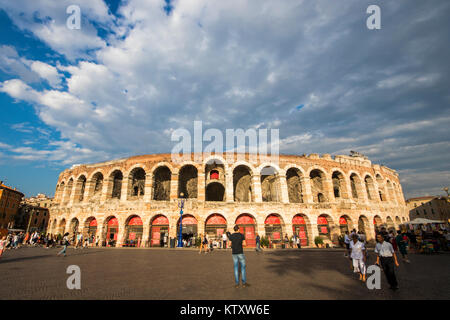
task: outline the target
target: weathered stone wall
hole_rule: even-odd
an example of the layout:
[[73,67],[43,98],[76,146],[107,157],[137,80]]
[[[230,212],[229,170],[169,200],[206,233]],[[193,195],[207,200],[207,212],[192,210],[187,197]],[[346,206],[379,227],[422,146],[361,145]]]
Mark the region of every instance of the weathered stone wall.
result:
[[[60,233],[69,231],[71,222],[78,219],[78,232],[84,231],[87,222],[94,217],[98,223],[97,234],[104,237],[107,219],[115,216],[119,222],[118,245],[124,241],[126,223],[131,216],[139,216],[143,222],[143,244],[148,241],[152,219],[161,214],[168,218],[170,236],[175,237],[179,217],[178,198],[180,192],[187,193],[189,197],[186,201],[184,212],[196,218],[199,234],[204,232],[206,220],[214,213],[222,215],[227,220],[227,226],[230,230],[240,214],[248,214],[256,220],[256,232],[265,235],[264,222],[268,215],[277,214],[282,222],[282,232],[289,236],[293,234],[292,222],[295,215],[301,214],[306,220],[309,244],[313,244],[314,237],[318,235],[317,221],[319,216],[327,217],[333,242],[340,233],[339,222],[340,217],[346,217],[350,228],[363,228],[369,239],[373,238],[375,218],[385,224],[394,220],[394,226],[409,219],[397,172],[386,167],[371,164],[370,160],[346,156],[316,155],[302,156],[280,155],[278,163],[274,164],[252,159],[247,155],[234,155],[233,161],[217,155],[208,155],[203,163],[193,162],[194,156],[182,163],[172,163],[170,154],[139,156],[96,164],[79,165],[63,171],[58,179],[54,203],[50,210],[49,232]],[[207,184],[221,184],[225,190],[222,201],[205,201]],[[261,175],[262,168],[273,166],[275,175]],[[219,176],[218,180],[210,179],[209,171],[218,168]],[[357,197],[352,196],[350,178],[353,174]],[[131,178],[136,168],[143,169],[136,179]],[[134,186],[143,191],[139,197],[133,194]],[[81,198],[82,184],[74,182],[86,180]],[[207,162],[214,158],[217,163],[212,166]],[[116,172],[121,172],[122,180],[117,178]],[[182,170],[186,165],[193,166],[188,170]],[[319,204],[318,197],[319,192],[323,197]],[[337,186],[339,197],[334,197]],[[332,179],[339,176],[339,183]],[[270,177],[266,184],[263,177]],[[113,198],[113,192],[121,196]]]

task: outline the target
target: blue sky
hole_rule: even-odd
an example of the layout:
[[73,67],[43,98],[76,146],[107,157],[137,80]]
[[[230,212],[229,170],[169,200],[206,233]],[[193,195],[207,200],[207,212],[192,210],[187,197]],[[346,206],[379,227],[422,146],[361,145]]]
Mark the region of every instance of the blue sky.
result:
[[[348,154],[351,149],[365,154],[375,163],[382,163],[398,171],[406,197],[441,193],[450,180],[450,107],[449,20],[450,2],[443,0],[430,3],[422,1],[371,1],[351,0],[343,2],[328,0],[257,1],[155,0],[102,1],[0,0],[0,179],[31,196],[39,192],[52,195],[60,171],[74,164],[96,162],[139,154],[169,152],[174,144],[170,141],[171,131],[182,127],[192,130],[194,120],[202,120],[205,128],[279,128],[281,141],[280,152],[291,154],[316,153]],[[374,31],[366,29],[367,7],[376,3],[382,8],[382,29]],[[73,3],[80,6],[82,17],[81,30],[71,30],[66,27],[66,8]]]

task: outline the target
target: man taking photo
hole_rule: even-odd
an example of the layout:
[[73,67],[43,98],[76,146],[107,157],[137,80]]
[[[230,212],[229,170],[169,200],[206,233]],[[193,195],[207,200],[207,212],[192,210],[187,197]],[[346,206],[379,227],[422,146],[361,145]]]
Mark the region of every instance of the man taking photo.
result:
[[239,264],[241,268],[242,287],[247,287],[250,285],[246,281],[246,266],[245,257],[243,251],[243,246],[246,246],[245,238],[243,234],[239,232],[239,228],[236,224],[234,227],[234,233],[232,234],[227,231],[227,235],[229,240],[231,241],[232,255],[233,260],[234,264],[235,284],[235,288],[239,288]]

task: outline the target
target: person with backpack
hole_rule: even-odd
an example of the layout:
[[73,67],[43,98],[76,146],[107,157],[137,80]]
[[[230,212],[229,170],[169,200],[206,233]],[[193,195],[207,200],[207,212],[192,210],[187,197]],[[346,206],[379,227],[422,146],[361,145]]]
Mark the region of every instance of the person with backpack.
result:
[[62,255],[60,254],[64,254],[64,258],[66,255],[67,246],[70,244],[69,239],[69,233],[65,233],[62,241],[63,249],[59,252],[58,252],[57,256]]

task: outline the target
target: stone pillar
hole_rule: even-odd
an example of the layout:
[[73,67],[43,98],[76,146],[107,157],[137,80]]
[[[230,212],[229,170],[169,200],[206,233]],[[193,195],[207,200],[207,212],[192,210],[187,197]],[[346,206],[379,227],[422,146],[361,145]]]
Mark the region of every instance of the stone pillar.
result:
[[111,195],[112,191],[112,183],[111,178],[105,178],[103,182],[102,189],[101,193],[100,202],[103,203],[109,198],[108,195]]
[[170,200],[174,200],[178,199],[179,195],[178,194],[178,173],[173,173],[171,174],[170,189]]
[[368,203],[368,198],[364,182],[364,181],[359,180],[359,184],[356,180],[355,184],[357,191],[359,201],[366,203]]
[[178,230],[177,229],[177,223],[179,218],[179,214],[168,215],[169,223],[169,237],[172,238],[176,238]]
[[94,183],[93,179],[88,179],[90,180],[86,180],[86,184],[85,189],[83,200],[82,202],[88,202],[91,197],[93,194],[95,186]]
[[332,181],[331,179],[326,178],[322,180],[323,190],[324,195],[326,198],[326,202],[331,202],[335,199],[334,196]]
[[317,217],[316,216],[312,216],[311,219],[311,229],[310,246],[314,246],[315,248],[315,244],[314,241],[315,237],[319,236],[317,221]]
[[258,174],[256,174],[252,176],[253,192],[254,202],[261,203],[262,201],[262,197],[261,180],[261,176]]
[[[147,244],[149,240],[150,228],[150,224],[143,221],[143,233],[141,241],[141,247],[145,247]],[[170,246],[170,243],[169,244]]]
[[205,232],[205,220],[203,220],[203,219],[199,217],[197,220],[197,229],[198,235],[206,233]]
[[206,197],[205,199],[205,177],[204,166],[202,170],[203,171],[198,171],[198,175],[197,190],[197,199],[202,202],[205,201]]
[[279,175],[280,194],[280,199],[282,203],[289,203],[289,197],[287,184],[286,177],[285,175]]
[[121,189],[120,201],[123,202],[127,201],[129,197],[128,190],[129,192],[129,185],[131,182],[129,178],[129,175],[125,176],[127,177],[123,176],[122,182]]
[[153,174],[150,173],[146,174],[144,190],[144,202],[150,202],[152,199],[152,192],[153,182],[152,175]]
[[225,178],[226,182],[225,190],[226,196],[226,202],[234,202],[234,195],[233,176],[233,172],[230,170],[225,170],[226,174]]
[[68,204],[68,206],[72,206],[75,200],[76,190],[77,186],[77,182],[74,181],[72,185],[71,193],[70,196]]
[[309,177],[303,177],[302,179],[301,177],[301,182],[304,187],[303,193],[303,197],[304,203],[312,203],[314,202],[312,192],[311,185],[311,181]]

